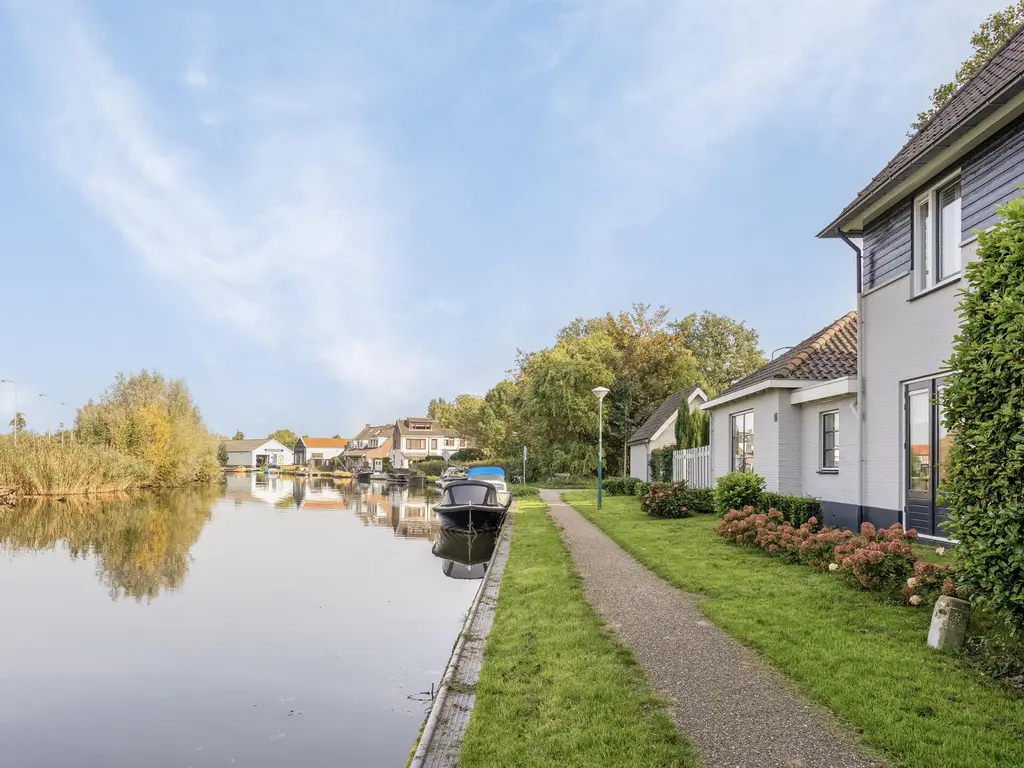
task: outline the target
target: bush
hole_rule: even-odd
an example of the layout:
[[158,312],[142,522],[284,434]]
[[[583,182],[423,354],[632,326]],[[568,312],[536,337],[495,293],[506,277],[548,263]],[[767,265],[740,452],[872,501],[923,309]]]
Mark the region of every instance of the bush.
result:
[[959,307],[962,322],[949,363],[952,375],[943,397],[946,426],[956,437],[944,461],[948,474],[942,490],[950,511],[949,536],[958,540],[958,575],[973,589],[972,598],[996,614],[1016,633],[1024,630],[1024,471],[1024,432],[1020,420],[1024,409],[1024,354],[1024,326],[1021,322],[1021,308],[1024,297],[1024,199],[1017,198],[998,209],[1002,220],[991,230],[978,235],[978,259],[966,266],[967,287]]
[[649,459],[650,477],[653,482],[671,482],[673,471],[673,457],[674,447],[666,447],[652,450]]
[[870,523],[862,523],[860,536],[850,538],[847,542],[835,547],[834,554],[840,572],[865,589],[878,591],[899,589],[913,573],[917,559],[910,544],[917,538],[914,530],[905,532],[900,524],[895,524],[888,529],[878,530]]
[[483,460],[485,456],[484,451],[478,448],[464,448],[455,452],[451,457],[451,462],[458,463]]
[[681,483],[654,483],[640,499],[641,506],[644,512],[651,517],[658,518],[682,518],[691,516],[693,512],[688,505],[689,499],[685,485]]
[[757,474],[733,472],[718,478],[715,493],[715,505],[717,513],[723,516],[731,510],[742,510],[748,506],[755,508],[759,505],[765,482],[763,477]]
[[611,477],[603,479],[603,491],[609,495],[613,496],[626,495],[630,496],[634,495],[636,484],[642,482],[637,479],[632,477]]
[[637,481],[633,489],[633,495],[638,497],[642,496],[648,492],[653,484],[643,481]]
[[518,484],[508,485],[508,488],[513,497],[526,497],[537,496],[539,493],[539,489],[534,486]]
[[801,497],[771,492],[763,492],[756,507],[758,511],[765,512],[773,508],[781,513],[784,519],[794,526],[800,526],[811,518],[822,519],[822,514],[820,501],[812,497]]

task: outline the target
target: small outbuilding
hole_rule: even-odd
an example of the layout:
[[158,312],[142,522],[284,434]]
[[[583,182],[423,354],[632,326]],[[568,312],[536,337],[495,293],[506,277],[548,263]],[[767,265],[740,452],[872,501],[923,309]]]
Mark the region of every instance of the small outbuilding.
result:
[[293,463],[293,450],[275,439],[263,438],[259,439],[227,440],[224,444],[227,455],[227,467],[256,467],[289,465]]
[[707,394],[698,386],[693,386],[688,389],[674,394],[665,399],[644,423],[627,441],[630,464],[630,476],[646,482],[650,480],[649,458],[653,450],[674,445],[676,440],[675,433],[676,423],[681,403],[685,402],[692,413],[709,400]]

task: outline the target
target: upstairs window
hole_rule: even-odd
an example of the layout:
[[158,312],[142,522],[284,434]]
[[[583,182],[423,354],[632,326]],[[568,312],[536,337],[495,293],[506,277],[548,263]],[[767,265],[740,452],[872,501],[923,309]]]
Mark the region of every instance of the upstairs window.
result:
[[962,268],[960,248],[961,234],[961,197],[960,180],[956,178],[938,185],[919,197],[915,203],[914,230],[914,252],[915,292],[922,292],[958,275]]

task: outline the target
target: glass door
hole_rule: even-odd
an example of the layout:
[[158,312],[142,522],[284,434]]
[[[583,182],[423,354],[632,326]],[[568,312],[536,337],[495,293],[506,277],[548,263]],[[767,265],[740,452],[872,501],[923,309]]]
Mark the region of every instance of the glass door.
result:
[[941,524],[947,522],[946,509],[941,499],[940,486],[952,437],[942,424],[941,395],[945,380],[934,379],[907,385],[905,399],[906,434],[905,451],[906,473],[906,527],[916,529],[919,534],[929,536],[946,536]]

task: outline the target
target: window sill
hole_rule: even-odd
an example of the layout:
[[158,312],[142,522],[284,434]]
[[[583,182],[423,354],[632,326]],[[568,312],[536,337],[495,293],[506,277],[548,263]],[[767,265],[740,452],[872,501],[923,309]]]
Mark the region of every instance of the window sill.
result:
[[837,475],[840,471],[837,469],[819,469],[816,474],[827,475]]
[[963,273],[961,272],[952,277],[946,279],[926,289],[920,291],[916,293],[908,299],[909,303],[919,298],[943,289],[960,281]]

